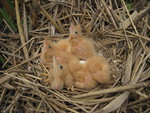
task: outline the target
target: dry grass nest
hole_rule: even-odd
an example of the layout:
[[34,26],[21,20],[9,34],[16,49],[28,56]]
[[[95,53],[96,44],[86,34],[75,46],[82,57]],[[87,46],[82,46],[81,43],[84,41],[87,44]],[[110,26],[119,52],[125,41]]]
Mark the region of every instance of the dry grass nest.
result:
[[[146,0],[120,0],[119,2],[116,0],[86,0],[72,0],[68,2],[67,0],[42,0],[36,4],[36,0],[31,2],[22,3],[15,0],[16,20],[18,30],[18,34],[12,31],[8,24],[1,24],[0,33],[0,54],[1,60],[0,83],[0,112],[21,113],[36,113],[34,112],[43,113],[105,113],[110,112],[123,113],[146,113],[150,112],[150,67],[150,37],[150,2]],[[41,64],[39,57],[42,45],[42,41],[47,38],[56,41],[69,37],[69,26],[72,21],[80,24],[83,29],[83,32],[90,38],[94,40],[97,52],[104,55],[110,63],[112,79],[110,84],[106,85],[102,85],[92,90],[75,89],[72,91],[65,89],[58,91],[52,90],[47,80],[46,76],[40,76],[48,73],[47,69]]]

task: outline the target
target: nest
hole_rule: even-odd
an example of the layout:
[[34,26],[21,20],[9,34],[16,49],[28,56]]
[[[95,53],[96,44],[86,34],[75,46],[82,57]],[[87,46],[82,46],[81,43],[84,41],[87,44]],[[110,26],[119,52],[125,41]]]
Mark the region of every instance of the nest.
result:
[[[149,21],[150,17],[149,13],[150,9],[148,1],[133,0],[127,1],[122,0],[118,2],[117,0],[112,1],[104,0],[99,1],[99,0],[88,1],[82,0],[73,0],[68,2],[67,0],[47,0],[49,1],[41,0],[38,5],[37,0],[33,0],[32,2],[23,3],[19,3],[15,0],[16,20],[19,34],[13,32],[7,24],[1,24],[0,41],[1,64],[0,87],[0,112],[10,112],[17,113],[15,112],[31,113],[35,112],[46,113],[85,113],[122,112],[137,113],[141,112],[146,113],[150,112],[150,89],[149,87],[150,83],[149,79],[150,75],[150,51],[149,47],[150,35],[150,25]],[[67,38],[69,34],[69,26],[72,21],[80,24],[83,29],[83,32],[90,38],[94,40],[96,49],[99,54],[103,54],[107,59],[111,66],[111,74],[113,79],[109,85],[100,85],[96,88],[92,90],[75,89],[72,91],[64,89],[60,91],[52,90],[47,80],[48,80],[47,75],[48,71],[41,63],[39,58],[43,40],[47,38],[55,41],[60,40],[63,38]]]

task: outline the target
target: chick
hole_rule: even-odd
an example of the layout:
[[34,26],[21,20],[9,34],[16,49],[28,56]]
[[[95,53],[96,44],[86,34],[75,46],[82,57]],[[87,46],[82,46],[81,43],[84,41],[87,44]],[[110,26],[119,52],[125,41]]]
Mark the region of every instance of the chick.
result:
[[54,43],[52,41],[48,40],[44,40],[43,46],[41,50],[41,54],[40,58],[42,63],[46,66],[48,66],[51,61],[52,63],[53,50],[55,47]]
[[54,54],[56,58],[58,62],[58,63],[62,64],[65,63],[63,64],[68,64],[70,59],[71,58],[69,57],[73,55],[69,53],[62,50],[56,49],[55,50],[53,53],[53,56]]
[[85,60],[85,62],[81,64],[79,60],[80,59],[78,59],[74,57],[74,60],[73,58],[72,62],[69,63],[69,67],[70,71],[73,76],[75,82],[74,85],[76,88],[87,89],[92,89],[96,87],[97,87],[98,84],[96,80],[93,79],[93,77],[89,71],[87,67],[87,63]]
[[56,90],[60,90],[63,89],[64,85],[63,74],[62,76],[61,67],[62,69],[61,65],[59,68],[57,63],[54,56],[53,58],[53,64],[51,68],[50,69],[50,73],[52,77],[51,82],[51,88]]
[[71,53],[71,44],[68,39],[61,39],[63,40],[59,40],[56,44],[57,49],[60,50],[70,53]]
[[57,59],[61,62],[59,63],[63,62],[67,62],[69,60],[67,60],[69,55],[71,52],[71,46],[70,42],[66,39],[63,39],[61,40],[56,43],[55,43],[50,40],[44,40],[43,46],[41,52],[42,53],[40,57],[42,63],[46,66],[51,62],[52,62],[52,56],[54,55],[56,56],[56,60]]
[[69,71],[68,66],[67,64],[60,64],[58,63],[56,58],[54,56],[53,61],[53,65],[51,70],[53,78],[52,76],[52,78],[51,85],[52,89],[59,90],[63,89],[65,87],[67,88],[73,86],[74,82],[73,76],[71,75]]
[[[70,55],[71,57],[72,55],[69,51],[71,50],[69,49],[71,45],[69,41],[66,40],[68,39],[64,39],[57,42],[58,43],[53,42],[50,40],[44,40],[43,45],[41,52],[42,53],[40,57],[41,61],[46,67],[51,68],[50,64],[51,65],[53,65],[52,62],[54,63],[53,60],[53,56],[55,56],[56,61],[57,59],[57,64],[59,64],[63,65],[63,66],[68,64],[70,59]],[[55,68],[54,68],[56,72],[56,69],[58,73],[58,69],[61,73],[60,69]],[[55,66],[57,67],[59,68],[59,66]],[[52,78],[50,77],[51,75],[51,73],[50,75],[49,77]],[[66,84],[68,84],[67,81]]]
[[71,50],[72,54],[73,54],[79,58],[79,59],[83,59],[86,60],[91,57],[97,54],[96,53],[93,43],[92,42],[92,41],[82,35],[81,29],[80,27],[76,25],[76,26],[72,23],[71,22],[70,31],[69,41],[71,44]]
[[108,63],[107,62],[104,57],[100,56],[94,56],[90,58],[87,60],[87,66],[93,77],[96,81],[102,84],[104,84],[109,83],[111,78],[110,73],[110,67]]

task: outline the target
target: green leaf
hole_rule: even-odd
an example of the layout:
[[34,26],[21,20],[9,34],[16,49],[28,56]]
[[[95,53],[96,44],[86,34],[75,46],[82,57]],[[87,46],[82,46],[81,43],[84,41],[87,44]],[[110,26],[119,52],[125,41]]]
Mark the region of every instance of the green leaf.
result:
[[148,34],[148,37],[150,37],[150,31]]
[[0,62],[5,63],[5,59],[0,55]]
[[0,25],[2,22],[2,16],[0,12]]
[[11,27],[14,32],[16,33],[17,31],[16,27],[11,19],[11,18],[7,12],[5,8],[1,9],[0,10],[0,15],[2,15],[2,16],[10,27]]
[[132,6],[130,1],[128,1],[127,0],[126,5],[128,9],[128,10],[132,10]]
[[14,4],[13,5],[12,0],[7,0],[11,10],[14,12],[15,11]]
[[0,63],[1,67],[0,65],[0,71],[2,69],[6,69],[10,66],[12,65],[8,62],[7,63],[3,68],[2,65],[4,65],[5,61],[6,63],[6,59],[4,59],[0,54]]

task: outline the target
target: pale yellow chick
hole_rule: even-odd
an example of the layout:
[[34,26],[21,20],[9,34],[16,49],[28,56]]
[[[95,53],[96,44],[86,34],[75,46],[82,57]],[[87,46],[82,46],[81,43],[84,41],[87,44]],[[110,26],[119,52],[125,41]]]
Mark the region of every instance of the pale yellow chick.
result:
[[97,54],[96,53],[96,52],[92,41],[84,36],[82,34],[80,26],[75,25],[72,23],[71,22],[70,31],[69,41],[71,44],[71,53],[78,57],[80,59],[86,60],[91,57]]
[[82,61],[85,63],[79,63],[82,62],[78,60],[80,59],[74,58],[69,64],[70,71],[73,76],[75,83],[74,82],[74,87],[84,89],[92,89],[98,86],[98,85],[97,81],[93,79],[93,77],[89,71],[87,67],[87,63],[86,61]]
[[44,40],[43,46],[41,50],[41,54],[40,58],[42,63],[46,66],[48,66],[50,62],[51,63],[52,62],[53,50],[55,47],[54,43],[50,40]]
[[53,65],[50,71],[51,74],[52,72],[52,76],[51,85],[52,89],[59,90],[63,89],[65,87],[67,88],[73,86],[74,82],[74,81],[73,77],[69,71],[68,65],[66,64],[59,64],[55,58],[54,56],[53,61]]
[[92,74],[94,79],[98,82],[102,84],[110,83],[111,76],[110,73],[110,67],[108,63],[107,62],[104,57],[100,56],[94,56],[92,57],[87,60],[88,68],[91,73]]

